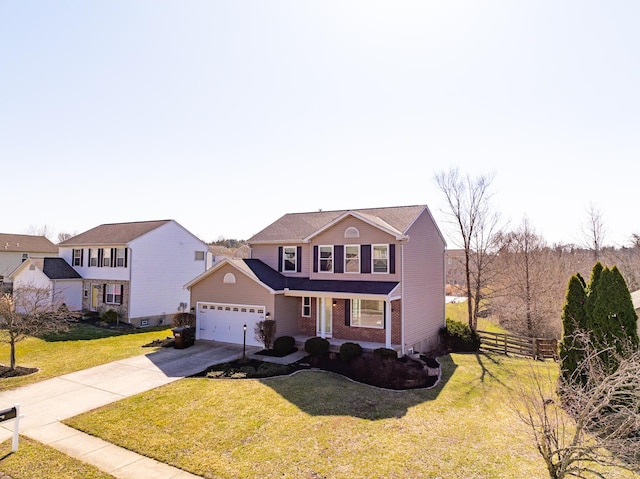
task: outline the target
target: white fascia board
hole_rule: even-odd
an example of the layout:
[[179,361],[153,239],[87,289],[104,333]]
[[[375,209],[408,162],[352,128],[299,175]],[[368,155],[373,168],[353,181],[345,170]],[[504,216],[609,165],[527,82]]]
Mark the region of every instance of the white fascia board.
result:
[[366,216],[360,214],[354,211],[349,211],[344,213],[310,235],[304,238],[304,242],[309,242],[316,236],[329,229],[348,216],[352,216],[376,228],[389,234],[399,241],[406,239],[405,235],[401,232],[393,228],[389,225],[385,226],[371,220]]

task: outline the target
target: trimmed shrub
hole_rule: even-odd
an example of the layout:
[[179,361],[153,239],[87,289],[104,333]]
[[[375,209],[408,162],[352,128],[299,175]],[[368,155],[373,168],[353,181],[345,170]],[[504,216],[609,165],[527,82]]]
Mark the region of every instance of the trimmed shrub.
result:
[[111,309],[108,310],[102,313],[102,320],[107,323],[109,324],[118,323],[119,321],[119,315],[115,310]]
[[378,348],[373,351],[373,354],[379,356],[381,359],[386,360],[395,360],[399,357],[396,351],[392,349],[388,348]]
[[183,312],[179,312],[172,315],[172,325],[175,327],[195,327],[196,319],[195,314],[191,313]]
[[441,329],[440,333],[444,343],[451,352],[474,352],[479,350],[481,341],[480,342],[480,337],[476,331],[471,329],[467,324],[446,318],[446,327]]
[[319,337],[313,337],[306,340],[304,347],[307,353],[314,358],[319,358],[326,354],[329,350],[330,345],[329,341],[323,338]]
[[294,337],[290,336],[281,336],[276,338],[273,344],[273,349],[276,354],[280,356],[285,356],[291,353],[295,348],[295,341]]
[[349,362],[358,357],[362,355],[362,347],[358,343],[348,342],[344,342],[340,347],[340,356],[343,361]]

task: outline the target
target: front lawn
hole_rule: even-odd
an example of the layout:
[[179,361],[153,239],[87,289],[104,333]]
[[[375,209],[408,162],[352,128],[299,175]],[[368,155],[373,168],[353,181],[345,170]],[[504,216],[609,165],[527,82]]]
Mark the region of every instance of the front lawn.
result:
[[114,476],[101,471],[93,466],[72,458],[52,448],[25,437],[20,437],[18,451],[11,453],[11,439],[0,444],[0,469],[4,474],[8,474],[13,479],[30,479],[35,478],[58,479],[114,479]]
[[[10,389],[113,361],[153,351],[152,348],[141,347],[155,339],[162,339],[172,335],[169,327],[123,331],[103,329],[85,323],[72,324],[68,332],[50,336],[45,339],[32,337],[18,343],[16,349],[17,366],[40,368],[37,373],[19,377],[0,379],[0,390]],[[9,365],[9,344],[0,343],[0,364]]]
[[[506,399],[513,383],[523,381],[529,361],[484,354],[454,354],[441,358],[444,379],[436,388],[428,390],[388,391],[352,382],[335,374],[317,371],[301,371],[292,376],[257,380],[242,380],[190,378],[133,397],[65,421],[69,425],[140,453],[208,478],[438,478],[544,478],[548,475],[526,429],[506,406]],[[556,371],[557,363],[547,362],[542,365]],[[621,475],[610,475],[606,477],[634,477]]]

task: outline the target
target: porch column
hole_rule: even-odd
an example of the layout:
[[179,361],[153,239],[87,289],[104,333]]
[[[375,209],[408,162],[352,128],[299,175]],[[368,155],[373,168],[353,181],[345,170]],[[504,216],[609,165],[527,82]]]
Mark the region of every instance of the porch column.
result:
[[385,326],[385,347],[391,349],[392,339],[391,341],[392,336],[391,334],[392,328],[391,301],[385,301],[385,317],[387,318]]
[[326,298],[321,296],[320,301],[320,336],[321,338],[325,338],[326,334]]

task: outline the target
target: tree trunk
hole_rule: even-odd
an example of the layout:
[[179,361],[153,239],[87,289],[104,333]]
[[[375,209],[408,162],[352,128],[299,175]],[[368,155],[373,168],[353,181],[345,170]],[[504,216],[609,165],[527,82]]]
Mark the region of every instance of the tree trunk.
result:
[[16,355],[15,342],[14,338],[10,338],[10,369],[11,371],[15,370],[16,364]]

